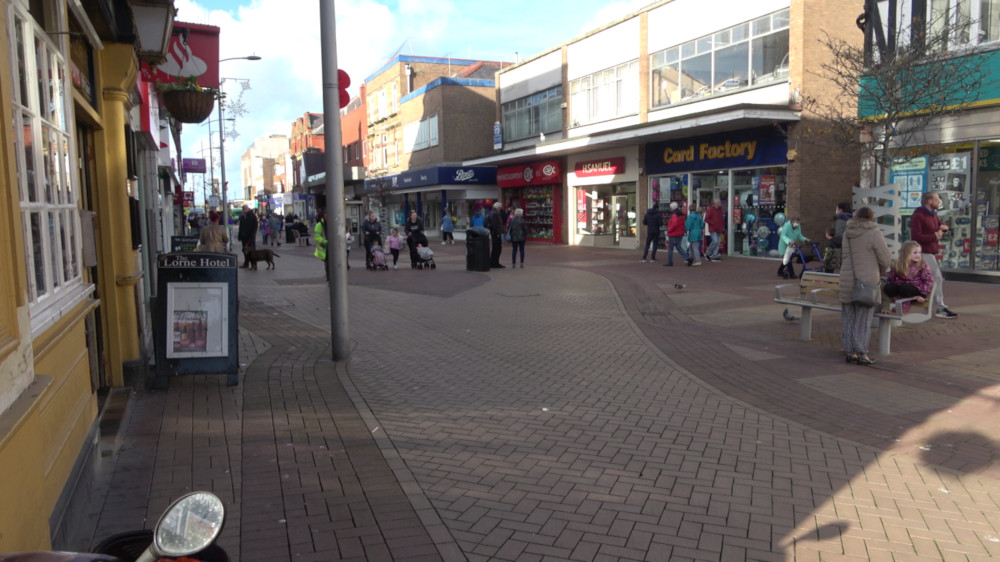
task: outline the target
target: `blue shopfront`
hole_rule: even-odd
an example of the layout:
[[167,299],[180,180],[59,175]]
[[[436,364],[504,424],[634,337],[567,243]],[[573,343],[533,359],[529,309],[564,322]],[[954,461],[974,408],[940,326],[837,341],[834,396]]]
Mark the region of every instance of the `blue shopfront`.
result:
[[676,202],[686,211],[693,206],[708,208],[716,198],[721,199],[726,220],[726,236],[722,246],[728,254],[775,257],[777,253],[778,228],[784,223],[787,189],[787,143],[785,134],[773,127],[738,131],[647,144],[645,165],[649,182],[650,204],[659,207],[666,215],[670,202]]
[[455,219],[455,233],[464,232],[477,208],[490,205],[497,199],[496,168],[491,166],[436,166],[377,178],[366,179],[364,189],[369,207],[377,211],[384,231],[402,225],[411,211],[415,210],[424,221],[425,229],[429,237],[438,236],[443,213],[448,211]]

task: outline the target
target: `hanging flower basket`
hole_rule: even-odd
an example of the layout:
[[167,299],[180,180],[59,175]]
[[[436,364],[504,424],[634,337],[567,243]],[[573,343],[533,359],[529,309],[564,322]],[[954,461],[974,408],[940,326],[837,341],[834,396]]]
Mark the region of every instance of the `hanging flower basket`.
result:
[[183,123],[200,123],[206,120],[211,114],[214,107],[215,93],[207,90],[170,90],[161,92],[161,98],[164,106],[174,118]]

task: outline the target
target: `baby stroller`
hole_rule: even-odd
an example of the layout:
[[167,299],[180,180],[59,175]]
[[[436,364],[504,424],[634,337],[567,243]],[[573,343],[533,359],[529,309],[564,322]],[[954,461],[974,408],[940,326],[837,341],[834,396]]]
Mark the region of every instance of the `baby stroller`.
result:
[[436,269],[436,264],[434,261],[434,256],[433,252],[429,247],[418,244],[416,249],[417,253],[417,261],[416,265],[417,269]]
[[374,271],[384,271],[388,270],[387,259],[386,261],[385,253],[382,247],[378,245],[373,245],[371,249],[371,259],[368,265],[368,269]]
[[419,269],[436,269],[436,265],[433,258],[433,252],[429,247],[428,238],[422,233],[415,233],[412,240],[415,245],[415,252],[413,256],[415,259],[414,268]]

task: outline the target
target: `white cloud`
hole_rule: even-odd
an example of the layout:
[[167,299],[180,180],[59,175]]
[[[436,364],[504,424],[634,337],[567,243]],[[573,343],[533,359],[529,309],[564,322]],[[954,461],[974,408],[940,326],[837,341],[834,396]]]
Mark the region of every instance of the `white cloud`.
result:
[[[517,52],[523,60],[648,5],[649,0],[621,0],[607,4],[606,0],[507,0],[502,4],[489,0],[338,0],[336,4],[338,65],[352,76],[349,91],[355,96],[364,80],[398,51],[409,55],[513,61]],[[319,3],[300,0],[229,0],[236,7],[230,10],[209,9],[196,0],[176,0],[177,20],[220,27],[220,59],[256,54],[261,61],[230,60],[220,64],[220,77],[248,79],[250,86],[243,99],[247,112],[235,124],[227,122],[227,129],[234,126],[240,136],[237,140],[226,139],[227,173],[233,195],[240,186],[239,159],[256,138],[276,134],[290,135],[292,123],[306,112],[323,112],[322,53]],[[185,156],[195,157],[201,145],[209,146],[208,126],[185,126],[183,137]],[[225,88],[230,95],[237,93],[236,84],[227,80]]]

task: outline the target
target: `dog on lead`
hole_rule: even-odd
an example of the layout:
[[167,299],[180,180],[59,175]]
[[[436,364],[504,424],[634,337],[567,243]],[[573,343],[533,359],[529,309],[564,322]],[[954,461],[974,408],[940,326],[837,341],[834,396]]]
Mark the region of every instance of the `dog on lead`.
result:
[[244,251],[245,263],[249,264],[250,270],[257,271],[257,262],[263,261],[268,264],[267,270],[275,269],[273,258],[281,256],[268,249],[259,250]]

